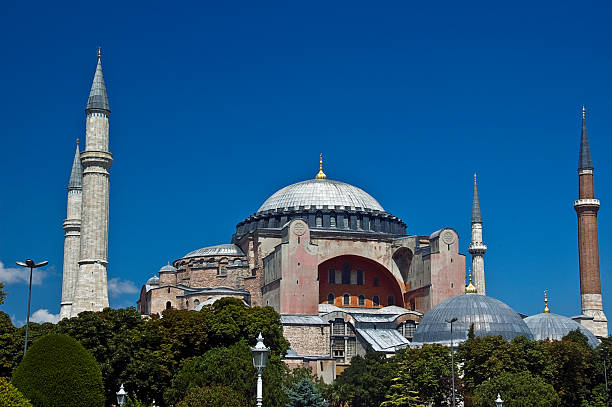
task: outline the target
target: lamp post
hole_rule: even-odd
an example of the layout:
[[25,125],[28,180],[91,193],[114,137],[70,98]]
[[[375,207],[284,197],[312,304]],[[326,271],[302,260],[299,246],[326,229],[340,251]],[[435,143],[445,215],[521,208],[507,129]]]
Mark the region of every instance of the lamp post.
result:
[[503,407],[503,400],[501,398],[499,392],[496,401],[495,399],[496,407]]
[[122,407],[126,401],[127,393],[124,389],[123,383],[122,385],[121,383],[120,390],[116,393],[117,397],[117,400],[120,407]]
[[600,350],[602,356],[603,362],[604,374],[605,386],[606,394],[607,398],[609,396],[608,389],[607,368],[606,363],[607,359],[608,351],[607,347],[602,346]]
[[456,317],[450,320],[446,320],[446,322],[450,324],[450,328],[451,348],[451,360],[452,382],[452,407],[456,407],[455,391],[454,368],[454,355],[453,334],[453,323],[457,321]]
[[34,268],[38,268],[47,265],[49,261],[44,261],[39,263],[35,263],[32,259],[28,259],[24,262],[16,262],[16,264],[22,267],[26,268],[30,268],[29,285],[27,311],[26,328],[24,350],[24,357],[25,357],[27,350],[28,339],[29,325],[30,309],[31,297],[31,290],[33,270]]
[[253,360],[253,364],[257,371],[257,407],[262,407],[262,370],[266,367],[267,363],[269,348],[266,348],[264,344],[261,332],[257,338],[257,343],[255,347],[251,348]]

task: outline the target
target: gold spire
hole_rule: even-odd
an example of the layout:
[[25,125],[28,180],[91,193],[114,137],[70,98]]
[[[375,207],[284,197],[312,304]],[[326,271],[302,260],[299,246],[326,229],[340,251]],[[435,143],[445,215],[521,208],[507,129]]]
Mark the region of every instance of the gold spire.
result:
[[582,107],[582,119],[585,119],[585,114],[586,110],[584,104]]
[[76,144],[78,147],[79,143],[79,138],[77,138],[76,140]]
[[316,179],[325,179],[327,178],[325,172],[324,174],[323,169],[322,152],[320,155],[320,166],[318,174],[316,175]]
[[97,56],[98,54],[98,59],[102,58],[101,57],[101,48],[99,45],[98,49],[98,53]]
[[544,298],[545,306],[543,312],[544,313],[550,313],[550,310],[548,306],[547,290],[544,290]]
[[475,286],[473,285],[472,280],[471,270],[470,267],[468,272],[469,276],[469,284],[466,286],[465,291],[466,294],[471,293],[477,293],[477,290]]

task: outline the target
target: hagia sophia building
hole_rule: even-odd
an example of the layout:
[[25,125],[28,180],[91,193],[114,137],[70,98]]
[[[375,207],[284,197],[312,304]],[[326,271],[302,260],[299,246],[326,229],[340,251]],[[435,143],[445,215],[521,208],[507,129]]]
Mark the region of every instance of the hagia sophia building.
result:
[[[608,333],[606,317],[603,313],[597,239],[597,214],[599,203],[594,194],[593,169],[583,108],[579,161],[579,199],[574,202],[578,220],[581,314],[572,318],[551,313],[547,303],[543,313],[529,317],[519,314],[507,305],[486,295],[483,226],[475,174],[473,187],[472,234],[468,249],[471,259],[469,283],[466,288],[466,261],[457,232],[449,226],[425,235],[408,234],[404,221],[387,211],[375,198],[359,187],[328,178],[324,171],[322,156],[313,178],[284,187],[274,193],[249,217],[238,223],[230,241],[192,251],[164,266],[142,286],[136,308],[144,315],[161,314],[167,308],[198,310],[224,297],[238,298],[248,306],[270,306],[280,314],[284,335],[292,345],[284,360],[291,366],[309,366],[326,382],[332,381],[349,363],[354,355],[363,355],[368,348],[391,354],[402,348],[429,343],[448,343],[451,339],[448,320],[456,317],[452,338],[456,343],[465,340],[471,325],[477,335],[501,335],[507,339],[522,335],[532,339],[559,339],[573,329],[581,329],[594,347]],[[70,318],[83,311],[98,311],[108,306],[106,274],[108,238],[108,200],[110,169],[112,162],[108,137],[110,110],[99,53],[98,62],[86,109],[86,139],[84,152],[77,146],[68,187],[67,217],[64,223],[65,236],[61,318]]]

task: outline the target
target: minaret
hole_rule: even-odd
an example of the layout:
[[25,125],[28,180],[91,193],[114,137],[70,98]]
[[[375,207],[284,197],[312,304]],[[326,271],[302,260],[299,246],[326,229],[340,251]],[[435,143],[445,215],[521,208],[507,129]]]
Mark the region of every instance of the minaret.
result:
[[82,214],[81,240],[78,278],[74,295],[71,315],[75,316],[82,311],[99,311],[108,306],[107,269],[108,227],[109,205],[109,170],[112,164],[112,155],[109,151],[109,119],[110,111],[102,69],[100,51],[98,51],[98,62],[86,109],[86,142],[85,149],[81,154],[81,161],[83,169]]
[[599,200],[594,198],[593,166],[591,157],[586,124],[584,105],[582,112],[582,128],[578,168],[579,182],[579,199],[574,202],[574,206],[578,219],[578,239],[579,253],[580,285],[582,314],[589,318],[581,318],[579,322],[594,333],[598,337],[608,337],[607,319],[603,312],[600,277],[598,243],[597,215],[600,205]]
[[472,241],[467,251],[472,255],[472,268],[474,280],[474,284],[478,293],[482,295],[486,295],[485,283],[484,260],[484,254],[486,253],[487,247],[483,242],[482,220],[478,195],[476,174],[474,174],[474,180],[473,203],[471,223],[472,237]]
[[71,316],[71,312],[74,292],[78,271],[78,263],[80,255],[81,227],[82,191],[82,170],[79,147],[79,141],[77,138],[76,145],[76,150],[74,158],[70,177],[68,185],[67,210],[67,216],[63,223],[63,228],[65,232],[63,273],[61,305],[60,310],[60,320]]

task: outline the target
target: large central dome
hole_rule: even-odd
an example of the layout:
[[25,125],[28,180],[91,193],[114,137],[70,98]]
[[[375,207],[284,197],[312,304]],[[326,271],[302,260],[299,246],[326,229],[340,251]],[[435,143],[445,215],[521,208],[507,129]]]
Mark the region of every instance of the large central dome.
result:
[[384,211],[383,207],[378,203],[376,199],[361,189],[349,184],[337,181],[326,179],[312,179],[293,184],[285,187],[279,190],[269,197],[257,211],[259,213],[270,210],[285,210],[289,208],[302,209],[355,209]]

